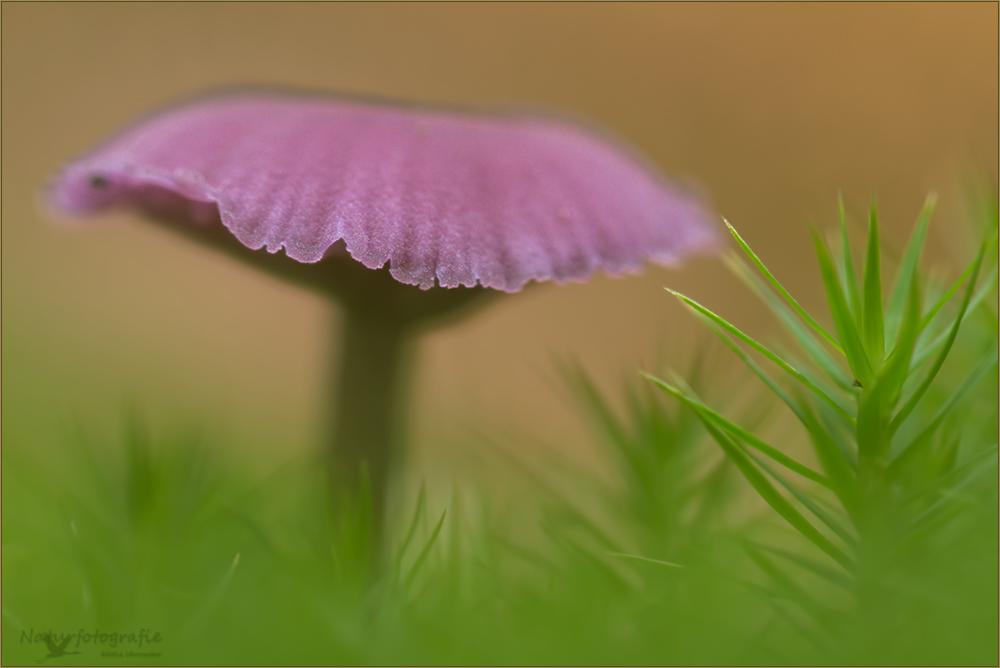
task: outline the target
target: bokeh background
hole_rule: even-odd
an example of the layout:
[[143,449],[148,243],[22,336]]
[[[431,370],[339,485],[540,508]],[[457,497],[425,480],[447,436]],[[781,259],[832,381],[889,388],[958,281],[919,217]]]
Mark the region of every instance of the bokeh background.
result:
[[[538,109],[599,123],[652,158],[668,174],[704,191],[807,307],[822,303],[807,225],[834,226],[838,189],[857,219],[876,193],[888,243],[903,244],[928,190],[942,194],[928,256],[946,272],[958,273],[953,230],[962,205],[961,178],[967,169],[996,180],[998,157],[998,9],[996,3],[537,4],[3,3],[2,16],[2,409],[4,448],[45,450],[73,420],[95,429],[112,428],[127,404],[138,404],[153,423],[192,417],[212,424],[226,448],[281,456],[305,451],[317,440],[338,333],[336,312],[315,295],[292,289],[121,212],[78,227],[54,223],[39,206],[39,192],[60,165],[140,114],[194,93],[237,84],[278,85],[438,104]],[[645,365],[685,366],[705,331],[662,289],[666,284],[695,297],[751,332],[767,336],[771,322],[717,260],[702,259],[676,270],[651,267],[643,276],[531,289],[421,341],[413,401],[413,463],[428,471],[476,446],[473,429],[527,435],[507,442],[586,458],[586,432],[550,362],[573,356],[610,392]]]

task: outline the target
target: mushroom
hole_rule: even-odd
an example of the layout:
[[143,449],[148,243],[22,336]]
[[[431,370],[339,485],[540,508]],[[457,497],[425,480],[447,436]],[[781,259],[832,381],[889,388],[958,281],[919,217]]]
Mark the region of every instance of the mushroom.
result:
[[332,297],[342,308],[344,323],[329,462],[337,502],[370,496],[371,547],[378,549],[388,476],[402,437],[399,427],[405,401],[400,366],[416,333],[453,317],[489,296],[520,291],[529,281],[584,281],[599,269],[611,275],[639,272],[645,260],[671,266],[687,255],[714,249],[717,238],[703,204],[662,180],[651,167],[600,135],[556,120],[512,114],[484,114],[364,102],[311,95],[243,91],[212,95],[164,110],[134,124],[92,152],[68,164],[49,187],[48,202],[61,213],[88,214],[114,206],[126,206],[253,265]]

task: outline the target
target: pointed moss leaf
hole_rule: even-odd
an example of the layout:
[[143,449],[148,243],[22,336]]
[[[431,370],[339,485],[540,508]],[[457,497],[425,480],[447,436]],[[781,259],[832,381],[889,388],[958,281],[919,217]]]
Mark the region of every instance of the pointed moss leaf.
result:
[[[729,460],[723,457],[708,474],[700,479],[697,484],[697,490],[700,496],[700,500],[692,526],[710,526],[719,519],[729,498],[728,489],[730,466]],[[691,412],[695,420],[699,419]]]
[[[974,261],[963,273],[927,314],[922,321],[920,326],[921,332],[927,327],[937,314],[966,280],[974,270],[978,271],[978,265]],[[989,240],[983,244],[980,254],[985,256],[987,253],[997,241],[997,233],[995,230]]]
[[703,418],[703,424],[725,453],[764,500],[800,533],[846,569],[853,571],[853,565],[851,559],[824,536],[770,484],[735,443],[709,420],[704,417],[703,412],[699,410],[698,415]]
[[719,327],[708,317],[696,312],[699,317],[733,353],[737,355],[746,366],[766,384],[771,391],[775,394],[801,419],[802,408],[752,359]]
[[825,524],[845,542],[853,546],[857,544],[857,539],[847,532],[842,525],[807,495],[786,480],[752,452],[744,451],[749,457],[773,479],[790,493],[817,518]]
[[[794,337],[803,350],[832,381],[843,390],[852,392],[852,379],[830,355],[817,339],[813,331],[803,325],[801,321],[784,302],[774,295],[740,258],[731,252],[724,257],[727,266],[756,294],[760,297]],[[838,346],[838,352],[842,352]]]
[[834,414],[824,405],[818,405],[817,425],[822,425],[822,431],[828,436],[849,466],[851,471],[856,471],[857,465],[857,458],[854,440],[855,434],[853,430],[845,434],[840,430],[838,425],[833,422]]
[[842,257],[843,267],[842,282],[844,286],[844,292],[849,310],[854,317],[854,321],[860,326],[861,321],[862,301],[856,270],[854,266],[846,220],[843,198],[841,194],[838,198],[838,205],[841,235]]
[[[937,497],[951,489],[961,485],[967,476],[975,476],[978,468],[987,464],[997,456],[997,445],[993,444],[968,461],[944,475],[938,477],[906,498],[901,505],[909,505],[924,500],[927,496]],[[955,439],[956,444],[961,439]]]
[[945,293],[926,314],[921,322],[921,330],[925,329],[934,319],[944,306],[967,279],[971,273],[974,265],[970,265],[949,288]]
[[850,367],[856,378],[863,386],[872,382],[874,375],[857,328],[852,318],[839,285],[830,255],[821,237],[814,230],[813,235],[820,266],[822,279],[835,325]]
[[900,390],[907,378],[919,331],[921,303],[918,275],[911,276],[911,283],[902,327],[899,332],[898,340],[877,379],[876,384],[882,394],[881,400],[886,403],[885,410],[891,410],[898,399]]
[[[826,378],[807,366],[803,366],[800,372],[806,379],[817,387],[825,394],[834,400],[842,409],[853,417],[855,416],[855,409],[849,405],[849,399],[842,394],[847,392],[852,398],[860,392],[860,388],[852,384],[847,388],[843,388],[838,385],[831,385]],[[848,426],[853,427],[854,421],[844,419],[841,413],[838,411],[835,413],[838,419]]]
[[[931,513],[925,513],[904,529],[901,539],[897,548],[897,552],[902,553],[910,552],[926,543],[927,539],[936,534],[942,533],[942,529],[969,508],[975,502],[971,498],[951,497],[953,502],[939,506]],[[959,501],[966,501],[960,504]]]
[[[800,420],[804,423],[809,419],[808,407],[795,401],[769,378],[758,366],[743,353],[738,352],[758,375],[777,393],[782,397]],[[764,469],[803,503],[812,510],[814,505],[795,488],[791,486],[769,467],[758,460],[752,453],[748,453]],[[850,467],[837,450],[835,456],[839,455],[840,468],[834,463],[832,467],[836,474],[846,473],[850,483]],[[683,379],[678,377],[677,381],[683,391],[693,400],[704,406],[704,402],[684,383]],[[832,489],[840,496],[841,492],[837,488],[836,481],[829,481],[831,484],[824,484]],[[825,521],[823,511],[813,513]],[[846,541],[852,540],[845,534],[841,533],[842,538]],[[721,424],[722,428],[729,431],[726,424]],[[839,528],[831,527],[840,534]],[[705,411],[712,411],[705,406]],[[740,428],[741,432],[747,431]],[[825,467],[828,462],[824,462]]]
[[631,559],[666,567],[673,568],[685,568],[683,565],[638,555],[609,551],[608,554],[617,557]]
[[240,561],[240,553],[236,553],[233,560],[219,582],[202,604],[183,629],[182,633],[187,634],[202,626],[217,608],[224,597],[229,587],[237,567]]
[[[698,314],[706,323],[744,362],[768,387],[784,401],[799,419],[813,434],[813,442],[822,463],[830,478],[831,487],[846,506],[857,498],[856,486],[849,463],[823,429],[819,429],[818,425],[809,413],[807,408],[794,400],[779,386],[744,352],[710,320],[706,317]],[[822,520],[827,520],[814,510],[807,500],[799,499]],[[831,526],[843,539],[848,540],[839,528]],[[801,494],[793,488],[785,486],[797,497]],[[784,486],[784,480],[776,477]]]
[[704,414],[698,416],[713,420],[719,427],[766,455],[773,460],[793,471],[824,486],[829,487],[830,483],[825,477],[791,458],[756,436],[749,430],[732,422],[703,403],[690,386],[687,385],[681,377],[675,375],[675,380],[681,388],[672,387],[660,380],[646,374],[642,374],[670,393],[679,392],[673,395],[694,410],[699,410]]
[[787,599],[796,602],[818,620],[823,616],[823,606],[780,568],[769,558],[760,551],[756,545],[749,541],[741,541],[742,545],[750,557],[783,593]]
[[774,614],[795,630],[797,636],[808,641],[819,655],[829,655],[829,641],[818,634],[815,627],[791,614],[781,602],[785,601],[793,603],[810,615],[815,623],[822,618],[823,608],[817,601],[808,595],[766,558],[750,553],[751,558],[769,578],[772,583],[767,595]]
[[998,358],[997,344],[995,340],[990,345],[986,355],[977,366],[948,398],[928,424],[893,460],[886,472],[887,480],[891,482],[920,454],[925,446],[930,443],[933,435],[953,408],[958,405],[983,377],[988,372],[997,364]]
[[941,476],[906,500],[908,504],[930,494],[938,494],[943,491],[956,488],[962,485],[967,477],[978,475],[979,469],[990,464],[997,456],[998,449],[997,445],[993,445],[980,453],[964,464],[946,474]]
[[887,461],[889,455],[890,435],[888,428],[889,418],[889,412],[884,399],[885,393],[884,388],[876,387],[871,391],[863,393],[859,402],[857,428],[856,428],[859,465],[859,474],[864,476],[866,471],[878,470],[887,465]]
[[849,591],[854,591],[854,583],[852,579],[842,572],[810,559],[786,550],[764,545],[759,545],[758,547],[780,556],[796,564],[818,576]]
[[833,646],[829,637],[829,630],[822,626],[808,625],[801,619],[784,608],[777,602],[788,597],[776,590],[761,587],[757,589],[763,592],[770,599],[772,611],[799,636],[810,645],[817,656],[831,656]]
[[810,316],[784,288],[770,272],[737,232],[727,221],[723,219],[729,230],[737,242],[748,256],[798,314],[829,342],[838,351],[843,352],[835,339]]
[[426,559],[442,528],[447,513],[446,509],[442,514],[435,528],[419,554],[406,578],[406,587],[411,584],[426,560]]
[[884,355],[885,346],[881,280],[879,227],[876,207],[873,203],[870,212],[868,242],[864,267],[863,286],[862,325],[865,347],[869,358],[877,368],[881,365]]
[[905,250],[898,272],[895,285],[887,309],[885,323],[885,336],[888,343],[896,338],[906,305],[908,291],[914,275],[918,267],[931,217],[937,200],[936,195],[930,194],[927,199],[920,214],[918,221]]
[[944,476],[950,472],[955,468],[958,458],[959,446],[961,442],[961,433],[955,430],[950,441],[938,463],[935,473],[936,476],[940,477]]
[[693,300],[668,288],[669,291],[693,309],[709,318],[727,332],[735,336],[768,358],[812,391],[820,398],[827,403],[846,420],[853,424],[854,418],[842,407],[827,394],[781,358],[765,347],[719,316]]
[[961,500],[960,492],[983,474],[994,470],[997,464],[996,457],[996,447],[989,449],[989,455],[978,460],[975,466],[966,471],[964,475],[947,488],[941,498],[929,507],[909,524],[908,531],[918,531],[926,524],[932,522],[941,515],[946,513],[956,502]]
[[588,413],[596,415],[599,425],[610,439],[623,452],[627,451],[628,439],[622,426],[615,417],[612,411],[595,386],[578,362],[558,364],[561,374],[569,385],[576,390],[584,405],[589,409]]
[[631,585],[613,568],[593,554],[591,550],[582,546],[578,542],[567,535],[558,531],[547,522],[542,521],[539,526],[553,542],[579,558],[613,585],[621,589],[630,589]]
[[[983,301],[989,295],[996,284],[998,276],[998,269],[995,265],[975,293],[968,307],[962,315],[962,319],[967,318]],[[914,354],[911,366],[911,372],[921,366],[947,339],[954,322],[953,320],[932,342],[922,347]]]
[[850,463],[835,442],[828,430],[821,425],[808,406],[803,412],[803,423],[810,435],[816,453],[831,482],[832,489],[849,515],[857,521],[862,512],[862,500],[856,477]]
[[896,347],[878,374],[870,389],[863,391],[859,403],[856,435],[860,469],[879,470],[889,465],[890,447],[893,431],[890,427],[889,417],[898,400],[900,389],[906,379],[919,329],[920,300],[917,276],[913,276],[905,318]]
[[701,419],[709,421],[735,436],[787,468],[807,478],[830,488],[830,483],[824,476],[801,464],[768,444],[745,429],[732,422],[694,398],[677,388],[656,377],[647,374],[643,374],[646,378],[672,395],[689,407],[697,411]]
[[402,559],[415,534],[419,521],[422,516],[426,502],[426,485],[422,483],[419,491],[417,500],[412,519],[404,539],[397,550],[396,560],[397,566]]
[[923,381],[904,406],[893,419],[889,427],[889,434],[894,433],[908,417],[929,387],[950,351],[958,332],[959,327],[970,302],[979,269],[983,261],[985,251],[993,240],[993,238],[982,245],[976,259],[972,265],[968,283],[959,312],[949,333],[948,338],[929,372]]

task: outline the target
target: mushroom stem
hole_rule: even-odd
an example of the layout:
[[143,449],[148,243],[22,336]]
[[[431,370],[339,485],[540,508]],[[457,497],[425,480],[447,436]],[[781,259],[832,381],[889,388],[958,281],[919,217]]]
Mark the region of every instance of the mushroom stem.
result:
[[340,306],[343,319],[341,331],[342,340],[334,391],[334,407],[327,444],[333,506],[343,548],[360,549],[352,558],[356,564],[375,573],[379,561],[386,510],[388,481],[400,453],[405,452],[405,418],[408,396],[407,386],[411,342],[429,329],[445,326],[468,315],[476,308],[498,298],[505,293],[477,286],[426,290],[397,281],[386,267],[372,271],[351,257],[340,242],[330,256],[313,265],[297,262],[283,253],[251,252],[217,218],[210,224],[195,223],[179,213],[186,204],[164,192],[160,200],[172,204],[154,212],[151,219],[226,254],[297,285],[321,293]]
[[395,454],[402,450],[407,395],[408,329],[403,325],[358,309],[345,308],[339,369],[337,377],[334,419],[329,455],[334,506],[342,531],[349,530],[354,535],[348,537],[362,553],[358,555],[363,564],[373,565],[378,563],[386,508],[387,481],[393,470]]

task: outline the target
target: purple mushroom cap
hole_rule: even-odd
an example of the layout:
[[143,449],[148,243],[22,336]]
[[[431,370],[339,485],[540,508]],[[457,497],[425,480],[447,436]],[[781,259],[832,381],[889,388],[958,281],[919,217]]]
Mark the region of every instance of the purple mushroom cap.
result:
[[67,165],[52,185],[48,199],[57,209],[78,215],[124,204],[154,214],[171,214],[193,223],[221,222],[248,249],[281,250],[298,262],[317,263],[341,240],[348,253],[371,270],[389,264],[394,279],[423,288],[479,285],[508,292],[519,291],[527,281],[582,281],[598,270],[614,275],[639,271],[646,260],[671,266],[688,254],[713,250],[718,242],[709,212],[698,199],[668,184],[649,167],[609,140],[563,122],[513,115],[480,115],[311,97],[257,93],[214,97],[172,108],[137,123],[96,150]]

